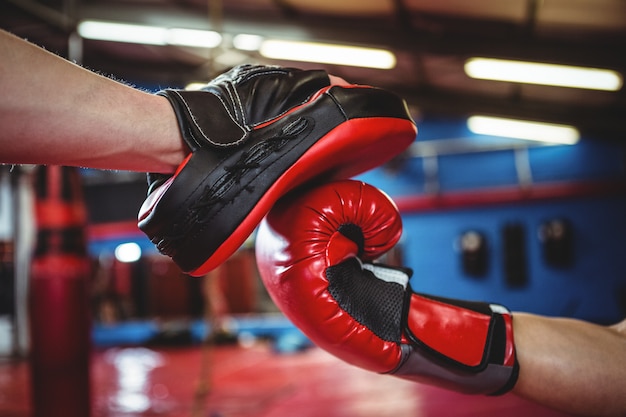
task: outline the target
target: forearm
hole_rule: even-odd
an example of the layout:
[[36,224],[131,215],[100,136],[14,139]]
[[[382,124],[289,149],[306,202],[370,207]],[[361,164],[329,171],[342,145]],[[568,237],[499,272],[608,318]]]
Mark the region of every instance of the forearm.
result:
[[626,379],[626,336],[614,328],[600,326],[572,319],[549,318],[520,313],[515,313],[514,319],[515,340],[520,367],[520,377],[514,389],[516,394],[537,402],[572,414],[602,416],[622,416],[626,414],[626,397],[624,390]]
[[87,70],[5,32],[0,31],[0,138],[0,162],[72,165],[108,169],[118,169],[138,171],[171,172],[182,160],[186,153],[172,108],[165,98],[146,93]]

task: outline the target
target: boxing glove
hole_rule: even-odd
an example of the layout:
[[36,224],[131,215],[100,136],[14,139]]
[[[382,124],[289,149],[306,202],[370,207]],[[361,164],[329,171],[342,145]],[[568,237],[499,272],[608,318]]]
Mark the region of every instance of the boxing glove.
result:
[[158,93],[169,100],[176,114],[183,138],[192,152],[173,175],[149,174],[149,195],[140,209],[138,224],[162,253],[171,257],[182,270],[192,275],[203,275],[221,263],[245,241],[277,199],[291,189],[313,178],[348,178],[382,164],[407,148],[415,140],[416,128],[404,101],[393,93],[381,89],[356,85],[332,85],[326,72],[256,65],[242,65],[216,78],[200,91],[165,90]]
[[317,345],[345,361],[368,370],[435,385],[465,393],[497,395],[509,391],[516,382],[518,370],[514,344],[511,313],[504,306],[480,302],[468,302],[429,296],[415,292],[409,281],[412,271],[373,262],[398,243],[402,232],[401,218],[393,201],[378,189],[359,181],[345,180],[325,184],[312,189],[301,189],[287,195],[277,202],[260,225],[256,238],[256,256],[261,277],[271,297],[284,314]]

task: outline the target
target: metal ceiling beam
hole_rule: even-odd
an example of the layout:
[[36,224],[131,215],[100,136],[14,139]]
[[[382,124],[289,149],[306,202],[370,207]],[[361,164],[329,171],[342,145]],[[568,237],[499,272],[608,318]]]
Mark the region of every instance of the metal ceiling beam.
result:
[[62,6],[62,10],[58,10],[41,2],[33,0],[7,0],[15,6],[54,27],[62,30],[66,32],[72,31],[76,27],[78,4],[77,0],[63,0]]

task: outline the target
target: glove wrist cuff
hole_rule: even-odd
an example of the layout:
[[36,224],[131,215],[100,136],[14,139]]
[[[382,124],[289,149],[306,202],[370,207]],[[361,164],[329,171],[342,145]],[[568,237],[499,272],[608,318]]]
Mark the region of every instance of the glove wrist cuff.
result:
[[226,148],[236,146],[245,141],[248,131],[235,120],[218,96],[208,91],[188,91],[167,89],[156,94],[166,97],[173,107],[184,141],[194,153],[198,148],[209,145],[215,148]]
[[446,389],[467,394],[496,396],[505,394],[511,390],[517,381],[519,370],[519,366],[517,362],[512,366],[490,364],[479,373],[463,372],[456,369],[448,364],[435,359],[430,355],[409,345],[402,344],[402,360],[399,366],[390,373],[397,377]]

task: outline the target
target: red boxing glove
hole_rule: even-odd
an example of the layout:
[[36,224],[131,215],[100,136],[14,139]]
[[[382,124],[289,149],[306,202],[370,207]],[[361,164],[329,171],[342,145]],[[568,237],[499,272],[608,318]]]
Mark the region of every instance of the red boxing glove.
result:
[[498,395],[509,391],[517,381],[518,367],[514,347],[511,314],[505,307],[488,303],[459,301],[415,293],[409,283],[411,270],[372,263],[398,242],[402,232],[401,218],[394,203],[378,189],[359,181],[345,180],[326,184],[310,190],[301,190],[283,197],[261,223],[256,240],[257,261],[261,276],[272,298],[287,317],[321,348],[354,365],[379,373],[386,373],[467,393]]

